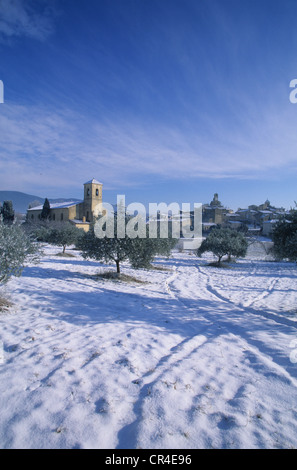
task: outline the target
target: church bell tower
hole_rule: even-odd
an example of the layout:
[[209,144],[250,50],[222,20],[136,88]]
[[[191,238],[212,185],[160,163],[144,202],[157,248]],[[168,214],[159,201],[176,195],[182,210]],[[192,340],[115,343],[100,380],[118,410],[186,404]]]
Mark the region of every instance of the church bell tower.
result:
[[93,179],[89,181],[84,184],[84,216],[87,222],[93,222],[94,218],[96,218],[102,211],[102,184],[93,178]]

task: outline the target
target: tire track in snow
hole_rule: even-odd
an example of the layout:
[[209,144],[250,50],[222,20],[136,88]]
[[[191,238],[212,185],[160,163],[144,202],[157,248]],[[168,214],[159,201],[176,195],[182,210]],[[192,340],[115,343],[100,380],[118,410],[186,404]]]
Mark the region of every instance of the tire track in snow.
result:
[[[211,280],[211,273],[206,272],[207,268],[193,263],[190,267],[188,272],[184,270],[188,268],[182,267],[177,270],[175,266],[175,273],[167,280],[168,292],[172,297],[189,311],[196,312],[200,310],[200,306],[205,300],[209,301],[218,302],[218,306],[229,306],[232,311],[236,309],[245,313],[260,316],[286,326],[292,326],[295,330],[297,327],[297,322],[289,319],[267,308],[260,309],[256,307],[256,302],[267,298],[273,291],[279,280],[277,277],[273,277],[265,291],[260,293],[257,298],[248,303],[241,301],[237,303],[230,298],[221,294],[214,286]],[[181,275],[184,279],[183,286],[188,287],[187,276],[194,276],[193,267],[195,267],[198,275],[197,282],[197,290],[191,290],[184,301],[185,295],[181,292],[181,288],[176,286],[173,289],[172,284]],[[258,270],[254,263],[252,262],[253,267],[248,276],[257,276]]]
[[269,286],[253,299],[249,301],[243,302],[239,305],[243,307],[243,308],[247,308],[252,307],[258,302],[265,299],[266,298],[268,298],[271,293],[274,289],[277,283],[278,283],[278,279],[274,278],[270,281],[270,282]]
[[165,287],[167,292],[174,300],[178,300],[176,296],[172,291],[169,285],[170,283],[174,281],[174,280],[177,276],[177,270],[176,266],[173,266],[174,273],[167,279],[165,281]]
[[212,283],[210,277],[210,275],[203,272],[200,266],[197,266],[199,273],[206,277],[206,282],[205,286],[208,292],[210,293],[212,297],[221,302],[223,302],[232,303],[229,298],[228,298],[224,296],[220,293],[215,288]]
[[[280,315],[276,312],[271,310],[265,309],[260,309],[255,306],[258,301],[268,298],[275,288],[280,279],[274,278],[270,281],[269,286],[255,298],[250,301],[243,301],[238,303],[233,301],[228,297],[222,295],[213,285],[211,281],[211,276],[203,271],[203,269],[199,266],[195,266],[200,274],[205,277],[206,281],[204,286],[206,290],[210,295],[209,300],[217,299],[219,301],[229,305],[233,309],[231,310],[237,309],[242,311],[248,314],[252,314],[262,316],[267,319],[269,319],[288,326],[292,326],[297,329],[297,323]],[[257,271],[255,268],[251,274],[255,275]]]
[[[237,303],[217,292],[211,281],[211,274],[203,272],[203,267],[196,265],[197,272],[202,275],[199,279],[204,279],[203,285],[197,283],[199,296],[197,299],[197,292],[190,291],[189,296],[189,301],[184,301],[179,298],[177,293],[175,293],[175,299],[180,301],[187,310],[198,312],[199,310],[199,303],[201,300],[202,307],[204,301],[216,302],[219,309],[227,307],[226,313],[230,312],[236,316],[239,314],[240,318],[243,318],[241,312],[258,317],[262,317],[266,319],[286,326],[290,326],[296,329],[297,323],[267,310],[259,310],[252,307],[257,300],[266,298],[274,289],[278,281],[275,277],[271,279],[266,290],[255,299],[248,305],[241,303]],[[260,355],[264,352],[267,361],[273,369],[278,360],[272,359],[267,356],[267,349],[259,340],[255,340],[252,336],[246,333],[242,325],[233,324],[231,319],[220,314],[220,317],[215,316],[215,323],[221,327],[224,331],[234,332],[236,336],[241,336],[248,345],[253,345],[258,351]],[[208,329],[213,323],[211,319],[214,318],[204,314],[200,315],[200,311],[199,318],[207,320],[209,323]],[[192,273],[188,273],[183,271],[181,275],[193,275]],[[178,274],[178,271],[174,278],[169,279],[173,283]],[[193,300],[198,304],[192,308]],[[257,269],[253,268],[253,274],[256,274]],[[282,370],[283,364],[280,358],[280,365]],[[248,322],[248,317],[246,317]]]
[[[181,291],[176,288],[172,288],[171,284],[175,281],[179,274],[183,277],[189,273],[181,272],[174,266],[175,273],[165,280],[165,286],[166,290],[171,297],[182,305],[184,308],[193,310],[194,308],[189,305],[186,301],[181,299]],[[197,271],[207,278],[207,280],[205,284],[201,286],[201,283],[199,283],[199,293],[203,293],[201,291],[201,287],[205,289],[206,297],[209,300],[228,302],[230,302],[229,300],[217,292],[210,282],[210,276],[205,273],[201,271],[199,266],[195,267],[199,270]],[[194,275],[193,271],[189,274],[192,276]],[[192,295],[188,300],[193,300]],[[198,300],[203,300],[199,298]]]
[[[200,351],[206,350],[202,356],[206,364],[215,355],[211,347],[216,347],[218,353],[221,342],[225,345],[226,335],[233,335],[235,343],[238,344],[238,351],[245,355],[260,371],[265,367],[273,373],[279,375],[284,383],[288,383],[295,379],[283,368],[283,357],[269,354],[275,350],[270,349],[271,345],[266,345],[258,338],[253,338],[253,332],[248,332],[245,324],[233,324],[233,318],[228,315],[219,318],[215,313],[210,318],[204,309],[200,310],[200,303],[206,307],[208,306],[207,302],[212,302],[214,310],[216,304],[227,312],[236,310],[236,314],[241,312],[261,315],[262,312],[237,304],[217,291],[212,282],[211,274],[203,272],[203,267],[196,266],[197,270],[196,275],[192,264],[191,268],[173,266],[174,271],[163,282],[166,292],[175,304],[183,308],[178,314],[182,317],[185,311],[195,322],[195,327],[199,325],[199,331],[191,330],[190,322],[186,323],[180,334],[184,337],[160,356],[154,367],[133,382],[139,389],[133,408],[134,419],[118,431],[118,448],[126,448],[128,443],[132,442],[135,448],[139,443],[139,436],[144,432],[145,426],[144,420],[160,395],[161,401],[158,408],[158,414],[160,418],[164,415],[166,420],[166,409],[163,402],[163,388],[185,385],[183,378],[188,370],[188,360],[192,361],[196,354],[201,355]],[[276,279],[272,279],[262,298],[270,294],[276,284]],[[228,354],[232,357],[232,352],[234,348],[231,348],[225,359],[222,354],[222,364],[228,368]],[[207,375],[203,373],[198,381],[202,384]],[[197,284],[193,282],[193,276],[197,276]],[[192,276],[191,283],[188,276]],[[210,320],[215,318],[215,323]],[[216,340],[222,335],[222,339]],[[174,382],[178,376],[178,382]],[[222,327],[221,332],[217,329]]]

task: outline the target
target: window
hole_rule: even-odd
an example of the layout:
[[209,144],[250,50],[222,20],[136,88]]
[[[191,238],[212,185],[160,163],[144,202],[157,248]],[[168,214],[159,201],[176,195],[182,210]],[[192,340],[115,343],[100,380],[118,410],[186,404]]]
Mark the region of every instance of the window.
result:
[[63,213],[61,213],[61,221],[63,221]]
[[53,221],[55,221],[55,214],[53,214],[52,219],[53,217]]
[[91,195],[90,194],[90,189],[88,187],[87,192],[87,196]]
[[99,196],[99,191],[97,187],[96,192],[96,196]]

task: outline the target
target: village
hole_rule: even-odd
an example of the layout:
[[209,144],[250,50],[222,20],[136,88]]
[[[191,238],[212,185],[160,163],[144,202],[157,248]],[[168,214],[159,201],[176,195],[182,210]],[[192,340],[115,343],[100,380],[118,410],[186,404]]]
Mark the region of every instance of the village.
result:
[[270,237],[275,223],[281,218],[285,217],[291,212],[283,208],[278,208],[271,205],[269,200],[267,200],[262,204],[258,205],[250,205],[246,208],[240,208],[235,212],[223,206],[221,202],[219,201],[217,192],[215,193],[212,201],[208,204],[204,204],[202,210],[202,218],[203,232],[206,233],[210,231],[213,226],[220,225],[236,229],[241,229],[251,235],[260,235]]
[[[279,219],[286,217],[291,212],[284,208],[271,206],[269,199],[259,205],[250,205],[246,208],[240,208],[235,212],[223,205],[219,198],[218,193],[215,193],[211,202],[202,205],[202,233],[204,237],[216,226],[228,227],[236,230],[240,230],[249,235],[270,237],[274,226]],[[50,204],[49,215],[51,220],[56,221],[69,221],[78,227],[88,231],[91,223],[95,220],[98,215],[105,214],[105,206],[111,207],[111,205],[103,203],[102,192],[103,185],[94,178],[84,184],[84,197],[83,201],[77,202],[66,202],[54,204]],[[34,222],[40,220],[43,206],[30,207],[27,212],[27,220]],[[181,211],[178,217],[186,218],[187,215],[191,222],[191,229],[194,230],[194,210],[186,214]],[[168,217],[170,205],[162,204],[168,212],[158,211],[158,218]],[[116,205],[112,206],[116,211]],[[170,216],[174,219],[176,215]]]

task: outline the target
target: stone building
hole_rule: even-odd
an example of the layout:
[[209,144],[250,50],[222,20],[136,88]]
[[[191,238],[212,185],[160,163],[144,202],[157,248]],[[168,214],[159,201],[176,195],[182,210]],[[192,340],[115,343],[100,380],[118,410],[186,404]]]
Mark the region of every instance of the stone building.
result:
[[248,232],[255,234],[256,232],[261,233],[266,236],[269,236],[276,221],[285,216],[286,212],[284,208],[278,208],[270,205],[269,199],[262,204],[258,205],[251,205],[246,209],[238,209],[235,213],[228,216],[228,226],[231,226],[233,228],[239,228],[240,225],[245,226]]
[[[58,222],[64,222],[68,221],[75,225],[79,228],[83,228],[87,232],[89,229],[90,225],[98,215],[102,213],[103,209],[102,204],[102,184],[96,180],[92,179],[84,184],[84,200],[79,201],[50,204],[50,220]],[[27,210],[27,220],[34,223],[40,220],[43,207],[42,205]]]
[[202,216],[204,225],[209,224],[222,225],[225,223],[227,214],[228,214],[232,211],[231,210],[224,207],[218,198],[218,194],[216,193],[215,193],[212,201],[208,204],[204,204],[202,210]]

